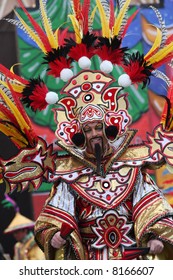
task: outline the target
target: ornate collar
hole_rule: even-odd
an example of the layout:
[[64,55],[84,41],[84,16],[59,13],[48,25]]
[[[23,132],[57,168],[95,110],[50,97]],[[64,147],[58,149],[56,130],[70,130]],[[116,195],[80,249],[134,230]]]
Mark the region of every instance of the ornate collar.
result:
[[[111,144],[111,150],[109,150],[113,152],[108,154],[103,160],[102,165],[102,169],[100,173],[97,175],[104,177],[106,176],[115,160],[116,160],[125,152],[134,136],[136,132],[136,130],[128,130],[123,136],[119,137],[116,141]],[[74,147],[69,147],[63,145],[63,142],[59,141],[58,144],[61,148],[67,151],[72,157],[78,159],[81,163],[82,161],[82,165],[91,168],[96,174],[97,172],[97,168],[96,164],[93,160],[93,158],[87,157],[86,158],[85,152],[84,150],[78,149]]]

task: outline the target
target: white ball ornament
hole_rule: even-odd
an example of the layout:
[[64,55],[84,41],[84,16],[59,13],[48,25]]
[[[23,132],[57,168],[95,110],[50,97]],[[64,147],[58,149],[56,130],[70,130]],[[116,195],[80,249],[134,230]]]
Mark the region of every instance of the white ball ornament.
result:
[[110,61],[106,60],[102,61],[102,63],[100,65],[100,70],[103,72],[108,74],[112,72],[113,70],[113,65]]
[[132,83],[132,82],[129,75],[127,74],[123,74],[118,78],[118,82],[119,86],[121,86],[125,88],[126,87],[130,86]]
[[45,99],[48,104],[55,104],[58,100],[58,96],[56,92],[51,91],[47,93]]
[[82,56],[78,61],[79,67],[83,69],[90,69],[91,65],[91,61],[88,57],[84,56]]
[[64,68],[60,73],[60,78],[65,82],[66,82],[72,78],[73,77],[73,73],[71,69],[67,68]]

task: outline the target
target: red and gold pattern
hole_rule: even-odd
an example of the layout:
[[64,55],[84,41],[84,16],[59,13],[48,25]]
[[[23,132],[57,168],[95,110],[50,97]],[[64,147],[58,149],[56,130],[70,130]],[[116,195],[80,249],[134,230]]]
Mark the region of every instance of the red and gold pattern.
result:
[[50,171],[52,173],[55,168],[54,159],[55,161],[55,155],[52,150],[52,146],[47,147],[46,143],[43,139],[39,138],[38,143],[35,147],[31,148],[27,148],[20,151],[16,156],[11,158],[12,159],[4,160],[0,159],[0,163],[3,167],[3,171],[4,175],[3,178],[6,184],[7,190],[9,192],[15,189],[21,190],[30,189],[28,190],[38,189],[43,181],[43,179],[47,177]]
[[96,222],[96,226],[93,226],[92,229],[95,233],[97,237],[96,241],[91,245],[95,248],[96,248],[100,249],[106,246],[113,249],[117,249],[120,245],[120,244],[124,246],[131,246],[135,244],[135,241],[128,237],[128,234],[132,228],[132,224],[129,224],[126,216],[119,215],[115,210],[110,210],[106,212],[105,213],[103,217],[101,217],[97,218]]
[[94,175],[96,176],[84,176],[79,179],[74,183],[71,184],[74,190],[81,195],[80,196],[86,199],[91,203],[105,209],[113,209],[123,201],[126,197],[130,195],[136,183],[138,171],[138,168],[132,168],[128,167],[126,168],[122,168],[116,172],[112,173],[111,172],[104,178],[100,179],[100,176]]

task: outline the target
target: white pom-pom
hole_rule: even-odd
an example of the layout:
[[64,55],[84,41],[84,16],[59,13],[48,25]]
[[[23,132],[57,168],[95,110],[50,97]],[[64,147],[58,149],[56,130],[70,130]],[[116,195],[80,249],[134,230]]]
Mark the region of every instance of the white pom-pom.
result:
[[65,82],[66,82],[72,78],[73,77],[73,73],[71,69],[67,68],[64,68],[60,73],[60,78]]
[[88,57],[85,56],[81,57],[78,61],[79,67],[83,69],[89,69],[91,66],[91,61]]
[[100,65],[100,70],[103,72],[108,74],[108,73],[112,72],[113,68],[113,64],[109,61],[108,60],[104,60]]
[[54,104],[58,101],[58,97],[57,93],[51,91],[47,93],[45,99],[48,104]]
[[118,82],[119,86],[126,87],[130,86],[132,83],[132,82],[129,75],[127,74],[123,74],[118,78]]

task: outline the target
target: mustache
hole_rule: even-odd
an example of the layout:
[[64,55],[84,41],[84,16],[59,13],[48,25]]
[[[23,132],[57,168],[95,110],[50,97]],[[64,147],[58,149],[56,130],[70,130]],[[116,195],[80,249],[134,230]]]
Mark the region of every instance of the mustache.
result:
[[103,141],[103,138],[99,136],[96,136],[90,139],[90,144],[93,142],[91,141],[96,139],[97,141],[97,139]]

